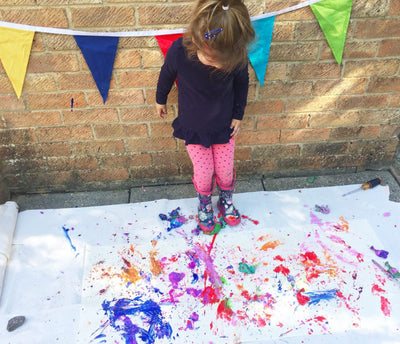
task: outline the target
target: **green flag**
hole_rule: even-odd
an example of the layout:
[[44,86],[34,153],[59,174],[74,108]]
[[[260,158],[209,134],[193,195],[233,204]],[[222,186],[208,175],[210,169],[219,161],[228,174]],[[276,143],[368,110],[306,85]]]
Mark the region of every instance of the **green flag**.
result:
[[339,65],[341,64],[345,41],[352,8],[352,0],[324,0],[320,2],[310,5],[311,8],[314,13],[325,36],[336,60]]

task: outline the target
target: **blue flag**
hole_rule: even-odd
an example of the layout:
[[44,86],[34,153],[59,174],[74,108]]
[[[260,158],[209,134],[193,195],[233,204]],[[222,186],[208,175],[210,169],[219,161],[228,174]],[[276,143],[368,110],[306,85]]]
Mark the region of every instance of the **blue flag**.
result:
[[80,49],[91,72],[94,80],[103,98],[103,103],[105,103],[107,98],[112,74],[115,57],[119,39],[119,37],[89,36],[74,36],[76,42]]
[[249,50],[249,56],[250,62],[254,69],[261,86],[263,86],[266,71],[268,62],[271,43],[273,31],[275,16],[265,18],[253,21],[253,27],[255,31],[256,35],[254,42],[250,45]]

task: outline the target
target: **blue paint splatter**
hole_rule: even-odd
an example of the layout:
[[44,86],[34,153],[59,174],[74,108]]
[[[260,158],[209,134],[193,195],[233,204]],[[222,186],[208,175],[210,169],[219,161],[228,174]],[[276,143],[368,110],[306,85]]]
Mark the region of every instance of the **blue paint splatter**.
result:
[[64,226],[62,227],[66,237],[68,240],[72,249],[75,251],[76,251],[76,247],[73,245],[70,237],[68,231],[71,229],[69,229]]
[[320,301],[324,300],[329,301],[338,297],[337,294],[339,290],[335,289],[331,289],[333,290],[320,291],[308,292],[304,292],[303,295],[307,296],[310,300],[309,302],[308,300],[308,305],[315,305],[319,303]]
[[[165,321],[159,305],[152,300],[142,301],[140,296],[132,300],[123,298],[123,299],[102,302],[102,307],[109,320],[103,327],[105,327],[109,325],[121,334],[124,339],[126,344],[137,344],[140,338],[140,343],[153,344],[158,339],[165,338],[163,337],[171,338],[172,333],[172,329],[169,323]],[[142,324],[148,324],[148,329],[142,327],[132,322],[135,320],[134,316],[140,317]]]
[[167,229],[167,231],[171,231],[172,229],[181,227],[181,226],[187,222],[186,218],[182,215],[180,213],[180,207],[177,208],[168,213],[168,216],[164,214],[159,214],[159,218],[164,221],[169,221],[170,225]]

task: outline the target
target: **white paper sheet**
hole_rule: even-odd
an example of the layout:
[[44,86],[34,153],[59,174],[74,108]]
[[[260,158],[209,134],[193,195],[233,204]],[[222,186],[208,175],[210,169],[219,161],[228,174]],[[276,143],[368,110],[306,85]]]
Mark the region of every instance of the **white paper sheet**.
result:
[[[199,235],[193,232],[196,226],[197,199],[163,200],[151,202],[100,207],[26,211],[19,214],[12,254],[9,264],[0,305],[0,337],[13,344],[40,343],[126,343],[124,332],[112,326],[104,327],[108,320],[103,304],[110,310],[117,300],[126,297],[131,306],[140,293],[146,295],[136,300],[139,308],[152,296],[161,310],[161,329],[167,331],[166,322],[171,326],[171,337],[156,338],[155,343],[338,343],[395,343],[400,336],[399,295],[400,288],[371,263],[372,257],[383,264],[387,261],[400,268],[398,245],[400,241],[400,204],[388,201],[388,188],[380,186],[371,190],[343,197],[344,193],[358,187],[349,185],[327,188],[237,194],[234,201],[244,217],[241,224],[234,228],[224,228],[216,237]],[[202,303],[199,298],[187,293],[189,288],[204,291],[213,277],[212,271],[204,268],[208,264],[215,267],[215,272],[225,280],[221,290],[224,299],[213,304]],[[312,287],[341,289],[330,301],[322,300],[315,304],[299,305],[297,294],[314,297]],[[169,222],[160,220],[158,213],[167,214],[178,207],[186,221],[182,226],[168,231]],[[11,333],[5,331],[7,320],[16,315],[24,315],[28,318],[22,327]],[[240,275],[238,271],[239,258],[250,265],[257,265],[256,274]],[[218,307],[225,298],[230,298],[232,314],[227,309],[224,315],[232,320],[218,318]],[[301,254],[314,251],[321,264],[302,263]],[[377,258],[370,245],[389,251],[388,259]],[[151,277],[155,272],[153,265],[159,260],[164,263],[164,270],[157,278]],[[193,263],[186,253],[196,248],[195,253],[204,257]],[[328,205],[331,213],[323,214],[315,211],[315,205]],[[144,326],[142,317],[137,314],[131,317],[136,326]],[[169,304],[158,302],[164,297],[177,299]],[[196,268],[197,282],[193,276],[187,273]],[[391,314],[385,315],[382,308],[386,304]],[[176,288],[170,278],[172,271],[175,279]],[[145,339],[136,338],[138,343],[146,343]],[[285,276],[283,267],[291,272]],[[322,265],[328,269],[324,272],[320,271]],[[274,247],[274,241],[283,243]],[[211,247],[210,256],[205,253]]]

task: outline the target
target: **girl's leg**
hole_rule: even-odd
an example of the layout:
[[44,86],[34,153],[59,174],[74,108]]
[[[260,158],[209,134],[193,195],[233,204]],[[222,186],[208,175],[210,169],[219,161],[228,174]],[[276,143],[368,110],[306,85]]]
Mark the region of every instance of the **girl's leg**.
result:
[[234,206],[232,200],[235,182],[235,175],[233,167],[234,165],[234,151],[235,141],[233,137],[227,144],[213,146],[214,163],[216,175],[216,179],[219,195],[218,207],[222,214],[225,221],[228,225],[234,226],[240,224],[240,215],[238,211]]
[[186,146],[188,153],[193,165],[193,180],[196,190],[197,191],[203,193],[212,193],[213,191],[212,183],[213,179],[214,171],[214,166],[213,153],[211,148],[207,148],[201,145],[195,145],[191,144]]
[[200,145],[187,145],[187,150],[193,165],[193,182],[199,198],[198,215],[198,222],[201,229],[206,232],[212,232],[215,226],[214,215],[212,207],[212,200],[211,200],[214,187],[213,183],[214,165],[213,157],[211,148],[206,148]]
[[218,144],[212,146],[213,151],[214,165],[217,184],[221,187],[225,188],[229,188],[233,185],[234,179],[234,159],[235,139],[231,138],[229,142],[225,144]]

